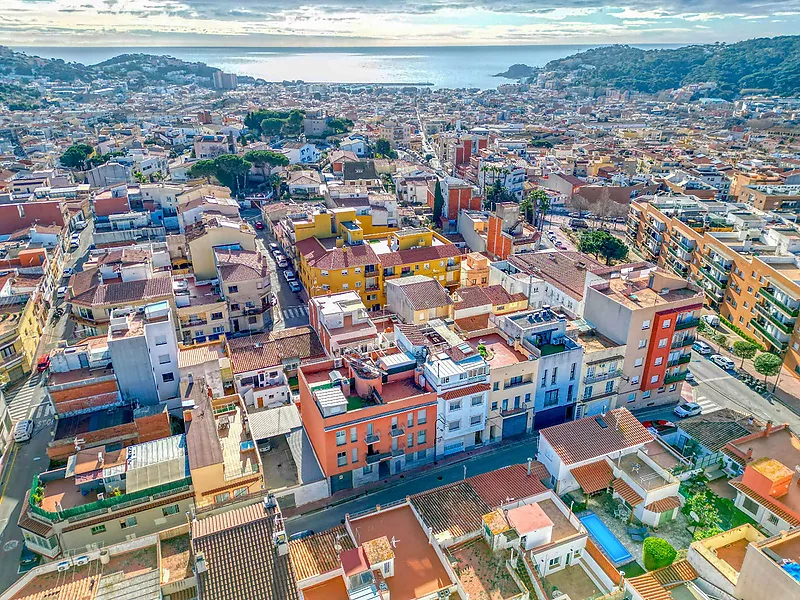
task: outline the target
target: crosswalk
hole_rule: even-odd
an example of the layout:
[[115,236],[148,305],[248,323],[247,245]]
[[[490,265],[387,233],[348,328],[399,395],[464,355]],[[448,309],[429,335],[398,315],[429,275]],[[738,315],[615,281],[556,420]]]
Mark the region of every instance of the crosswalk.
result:
[[42,375],[41,373],[34,373],[28,380],[6,392],[4,395],[6,403],[9,408],[9,415],[13,421],[17,421],[25,419],[29,417],[32,406],[38,405],[42,398],[42,390],[40,386]]
[[306,305],[297,305],[293,306],[283,307],[282,312],[284,319],[295,319],[304,318],[308,317],[308,311]]
[[715,412],[722,409],[722,407],[710,400],[705,396],[700,396],[694,401],[702,407],[702,414],[707,414]]

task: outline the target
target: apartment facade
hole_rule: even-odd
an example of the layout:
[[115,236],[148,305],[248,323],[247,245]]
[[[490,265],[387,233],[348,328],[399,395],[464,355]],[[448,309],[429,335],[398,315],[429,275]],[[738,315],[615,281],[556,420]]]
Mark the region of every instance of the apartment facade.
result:
[[381,340],[377,329],[359,295],[354,290],[337,294],[311,298],[308,303],[310,324],[317,333],[326,353],[330,356],[337,357],[354,352],[366,353],[379,348]]
[[230,329],[231,333],[262,331],[272,322],[271,309],[271,288],[270,273],[266,257],[258,251],[214,249],[214,257],[220,294],[225,302],[230,321]]
[[691,358],[691,346],[695,338],[703,296],[699,289],[685,280],[667,273],[647,263],[643,263],[638,271],[632,271],[624,276],[591,285],[588,289],[584,312],[585,319],[595,327],[596,331],[618,344],[626,346],[625,358],[622,366],[623,376],[617,397],[617,404],[632,409],[674,402],[680,398],[681,386],[686,376],[686,366]]

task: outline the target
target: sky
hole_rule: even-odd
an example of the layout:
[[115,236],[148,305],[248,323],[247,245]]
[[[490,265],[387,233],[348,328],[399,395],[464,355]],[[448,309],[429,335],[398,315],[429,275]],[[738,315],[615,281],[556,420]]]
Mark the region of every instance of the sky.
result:
[[408,46],[629,43],[634,44],[732,42],[750,38],[800,33],[800,0],[611,0],[610,4],[592,0],[317,0],[63,0],[1,0],[0,5],[0,45],[21,46]]

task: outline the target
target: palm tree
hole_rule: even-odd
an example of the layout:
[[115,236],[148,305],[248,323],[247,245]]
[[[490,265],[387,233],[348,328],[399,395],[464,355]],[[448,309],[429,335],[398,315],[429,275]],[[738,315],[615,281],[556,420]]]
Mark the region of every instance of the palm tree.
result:
[[520,203],[520,209],[527,223],[532,224],[532,213],[534,213],[536,209],[534,202],[530,194],[526,195]]

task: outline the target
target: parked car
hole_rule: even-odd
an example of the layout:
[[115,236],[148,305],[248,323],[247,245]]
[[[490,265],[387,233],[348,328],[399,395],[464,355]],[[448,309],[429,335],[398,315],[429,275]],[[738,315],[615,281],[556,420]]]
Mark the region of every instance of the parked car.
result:
[[288,283],[289,288],[292,292],[296,293],[300,292],[302,288],[300,284],[295,280],[289,280]]
[[588,229],[589,225],[582,219],[574,218],[569,220],[569,226],[574,229]]
[[675,427],[675,423],[671,421],[660,419],[662,420],[649,421],[645,421],[641,424],[646,428],[650,429],[651,428],[659,432]]
[[690,382],[695,380],[694,376],[691,372],[687,370],[686,373],[685,377],[685,381]]
[[34,422],[30,419],[26,419],[21,421],[20,421],[14,426],[13,435],[14,441],[19,443],[29,441],[33,435],[34,427]]
[[265,227],[263,222],[261,221],[256,221],[254,225],[256,230],[264,230]]
[[57,293],[56,295],[58,299],[62,299],[65,298],[68,288],[67,286],[61,286],[57,289]]
[[286,268],[290,265],[288,261],[285,257],[281,257],[281,258],[276,260],[277,266],[280,268]]
[[75,273],[75,269],[71,267],[68,267],[63,270],[63,276],[71,276]]
[[702,355],[707,355],[712,353],[713,349],[706,343],[700,340],[698,340],[693,343],[692,348],[697,352]]
[[720,322],[719,316],[712,314],[708,314],[706,315],[702,315],[701,318],[704,322],[710,326],[715,328],[719,326]]
[[674,409],[674,414],[680,418],[685,418],[702,414],[702,407],[696,403],[690,402],[688,403],[681,404]]
[[287,282],[294,280],[296,280],[296,276],[294,272],[289,269],[283,271],[284,278],[285,278]]
[[709,357],[712,362],[723,369],[728,370],[735,370],[735,364],[733,360],[720,354],[715,354]]
[[270,243],[269,245],[269,249],[272,254],[273,252],[273,255],[281,250],[280,246],[276,243]]
[[303,539],[311,536],[315,533],[311,529],[295,532],[294,534],[290,535],[289,540],[291,541]]
[[37,363],[37,372],[42,372],[46,370],[50,365],[50,357],[49,353],[45,353],[47,354],[42,355]]

